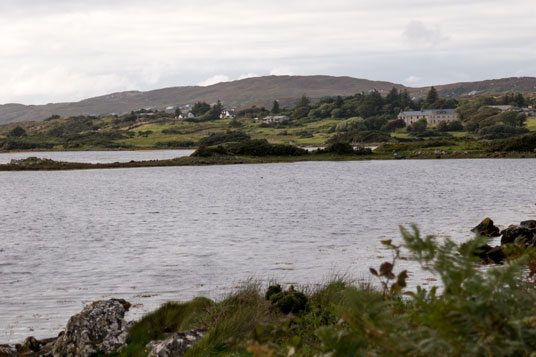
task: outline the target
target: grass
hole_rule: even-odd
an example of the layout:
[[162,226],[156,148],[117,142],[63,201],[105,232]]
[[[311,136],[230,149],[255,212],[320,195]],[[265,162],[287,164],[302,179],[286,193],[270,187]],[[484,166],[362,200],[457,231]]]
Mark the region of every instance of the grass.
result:
[[203,329],[207,333],[185,356],[422,356],[533,356],[536,351],[536,291],[531,277],[536,270],[536,249],[520,240],[502,247],[509,256],[504,264],[482,269],[475,253],[489,238],[476,237],[463,244],[457,244],[448,239],[437,240],[434,236],[422,236],[414,225],[411,231],[401,228],[405,258],[415,261],[439,279],[443,289],[418,287],[413,291],[406,291],[407,271],[397,271],[402,246],[393,245],[390,240],[380,242],[392,251],[394,259],[370,270],[379,280],[378,288],[339,278],[320,286],[298,290],[291,286],[279,294],[303,294],[305,303],[300,310],[290,314],[284,313],[279,301],[265,294],[260,284],[253,282],[236,291],[218,303],[202,297],[183,303],[168,303],[134,323],[128,330],[128,345],[118,356],[147,356],[146,344],[153,339],[160,339],[170,333],[193,329]]
[[536,117],[529,117],[526,122],[526,127],[531,131],[536,131]]

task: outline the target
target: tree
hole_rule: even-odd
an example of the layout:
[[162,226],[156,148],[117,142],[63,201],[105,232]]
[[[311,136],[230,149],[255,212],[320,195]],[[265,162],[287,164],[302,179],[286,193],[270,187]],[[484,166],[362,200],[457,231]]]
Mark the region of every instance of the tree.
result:
[[272,114],[276,114],[280,113],[280,108],[279,103],[276,99],[275,101],[274,99],[273,104],[271,111]]
[[223,106],[220,101],[219,99],[216,104],[205,114],[204,119],[207,120],[215,120],[220,119],[220,116],[223,110]]
[[522,94],[520,93],[519,93],[515,95],[514,100],[517,106],[520,107],[521,107],[525,106],[525,100]]
[[407,89],[405,89],[401,92],[400,97],[400,106],[402,110],[406,109],[407,108],[411,108],[413,107],[413,103],[409,95],[409,93]]
[[422,133],[426,131],[427,125],[427,120],[424,118],[422,118],[417,121],[409,126],[407,130],[410,132],[417,133]]
[[178,117],[182,114],[182,112],[180,108],[178,106],[175,110],[175,116]]
[[191,112],[196,116],[200,116],[208,112],[211,108],[209,104],[205,102],[196,102],[192,108]]
[[515,111],[507,111],[502,113],[501,113],[499,117],[500,119],[505,125],[513,127],[520,126],[518,127],[523,127],[525,123],[526,119],[526,115],[524,114],[520,114]]
[[406,125],[404,120],[402,119],[397,119],[395,120],[389,121],[384,127],[385,130],[390,131],[394,131],[399,128],[404,128]]
[[426,98],[426,104],[431,105],[433,105],[439,98],[438,94],[436,89],[432,86],[429,91]]
[[297,108],[309,108],[311,103],[311,100],[304,94],[299,101],[297,105]]
[[7,135],[9,137],[19,137],[26,136],[26,132],[25,129],[19,126],[17,126],[11,130]]

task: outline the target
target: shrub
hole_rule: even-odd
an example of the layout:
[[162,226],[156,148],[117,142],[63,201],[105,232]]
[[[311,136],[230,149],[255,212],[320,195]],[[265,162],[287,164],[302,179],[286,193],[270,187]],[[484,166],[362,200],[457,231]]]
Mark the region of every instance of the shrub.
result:
[[517,137],[501,140],[497,140],[489,144],[488,151],[508,151],[527,152],[536,150],[536,133],[533,133]]
[[211,146],[220,144],[228,142],[240,142],[245,141],[250,139],[250,136],[245,133],[241,131],[229,131],[225,133],[213,133],[209,136],[201,139],[199,142],[200,145]]

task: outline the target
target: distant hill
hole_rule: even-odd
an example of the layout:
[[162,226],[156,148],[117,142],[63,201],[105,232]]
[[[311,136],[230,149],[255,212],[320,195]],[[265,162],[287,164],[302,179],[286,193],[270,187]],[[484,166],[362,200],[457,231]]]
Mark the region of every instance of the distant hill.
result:
[[[84,115],[97,115],[111,113],[119,114],[148,107],[162,109],[169,106],[192,104],[198,101],[213,103],[220,99],[225,106],[244,107],[254,105],[270,107],[275,98],[284,106],[293,105],[296,100],[304,94],[314,99],[330,96],[347,95],[375,90],[385,94],[393,87],[400,89],[406,88],[414,96],[424,95],[430,87],[412,88],[393,83],[346,77],[320,76],[265,76],[215,84],[207,87],[195,86],[173,87],[144,92],[136,91],[128,91],[101,96],[71,103],[57,103],[42,105],[32,105],[10,104],[0,105],[0,124],[18,121],[39,121],[56,114],[63,116]],[[536,92],[536,77],[523,77],[441,85],[435,87],[442,96],[458,97],[473,94],[509,92]]]

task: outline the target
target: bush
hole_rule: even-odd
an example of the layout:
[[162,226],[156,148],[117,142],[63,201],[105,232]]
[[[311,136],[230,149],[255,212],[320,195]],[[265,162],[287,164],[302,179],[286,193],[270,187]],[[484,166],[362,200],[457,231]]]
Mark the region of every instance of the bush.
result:
[[250,139],[250,136],[245,133],[241,131],[229,131],[225,133],[213,133],[209,136],[201,139],[199,142],[200,145],[211,146],[220,144],[228,142],[240,142],[245,141]]
[[7,137],[19,137],[26,136],[26,130],[23,128],[19,126],[17,126],[8,132]]
[[533,152],[536,148],[536,133],[533,133],[517,137],[501,140],[497,140],[489,144],[488,151],[504,151],[529,152]]
[[179,130],[174,128],[169,128],[162,130],[162,133],[165,134],[181,134],[183,133]]
[[176,148],[188,148],[195,147],[196,143],[192,141],[176,141],[171,140],[173,141],[163,142],[158,142],[154,145],[157,147]]
[[293,285],[286,291],[280,291],[276,293],[277,287],[281,290],[280,285],[274,286],[270,294],[268,290],[265,295],[268,296],[271,303],[277,307],[279,311],[286,314],[291,313],[299,313],[305,310],[307,306],[308,299],[306,295],[301,292],[295,291]]
[[291,145],[279,144],[270,144],[266,139],[257,139],[253,140],[249,140],[241,142],[236,142],[228,143],[216,146],[208,147],[204,145],[200,146],[191,156],[198,156],[205,157],[217,155],[232,155],[255,156],[296,156],[308,154],[308,151]]

